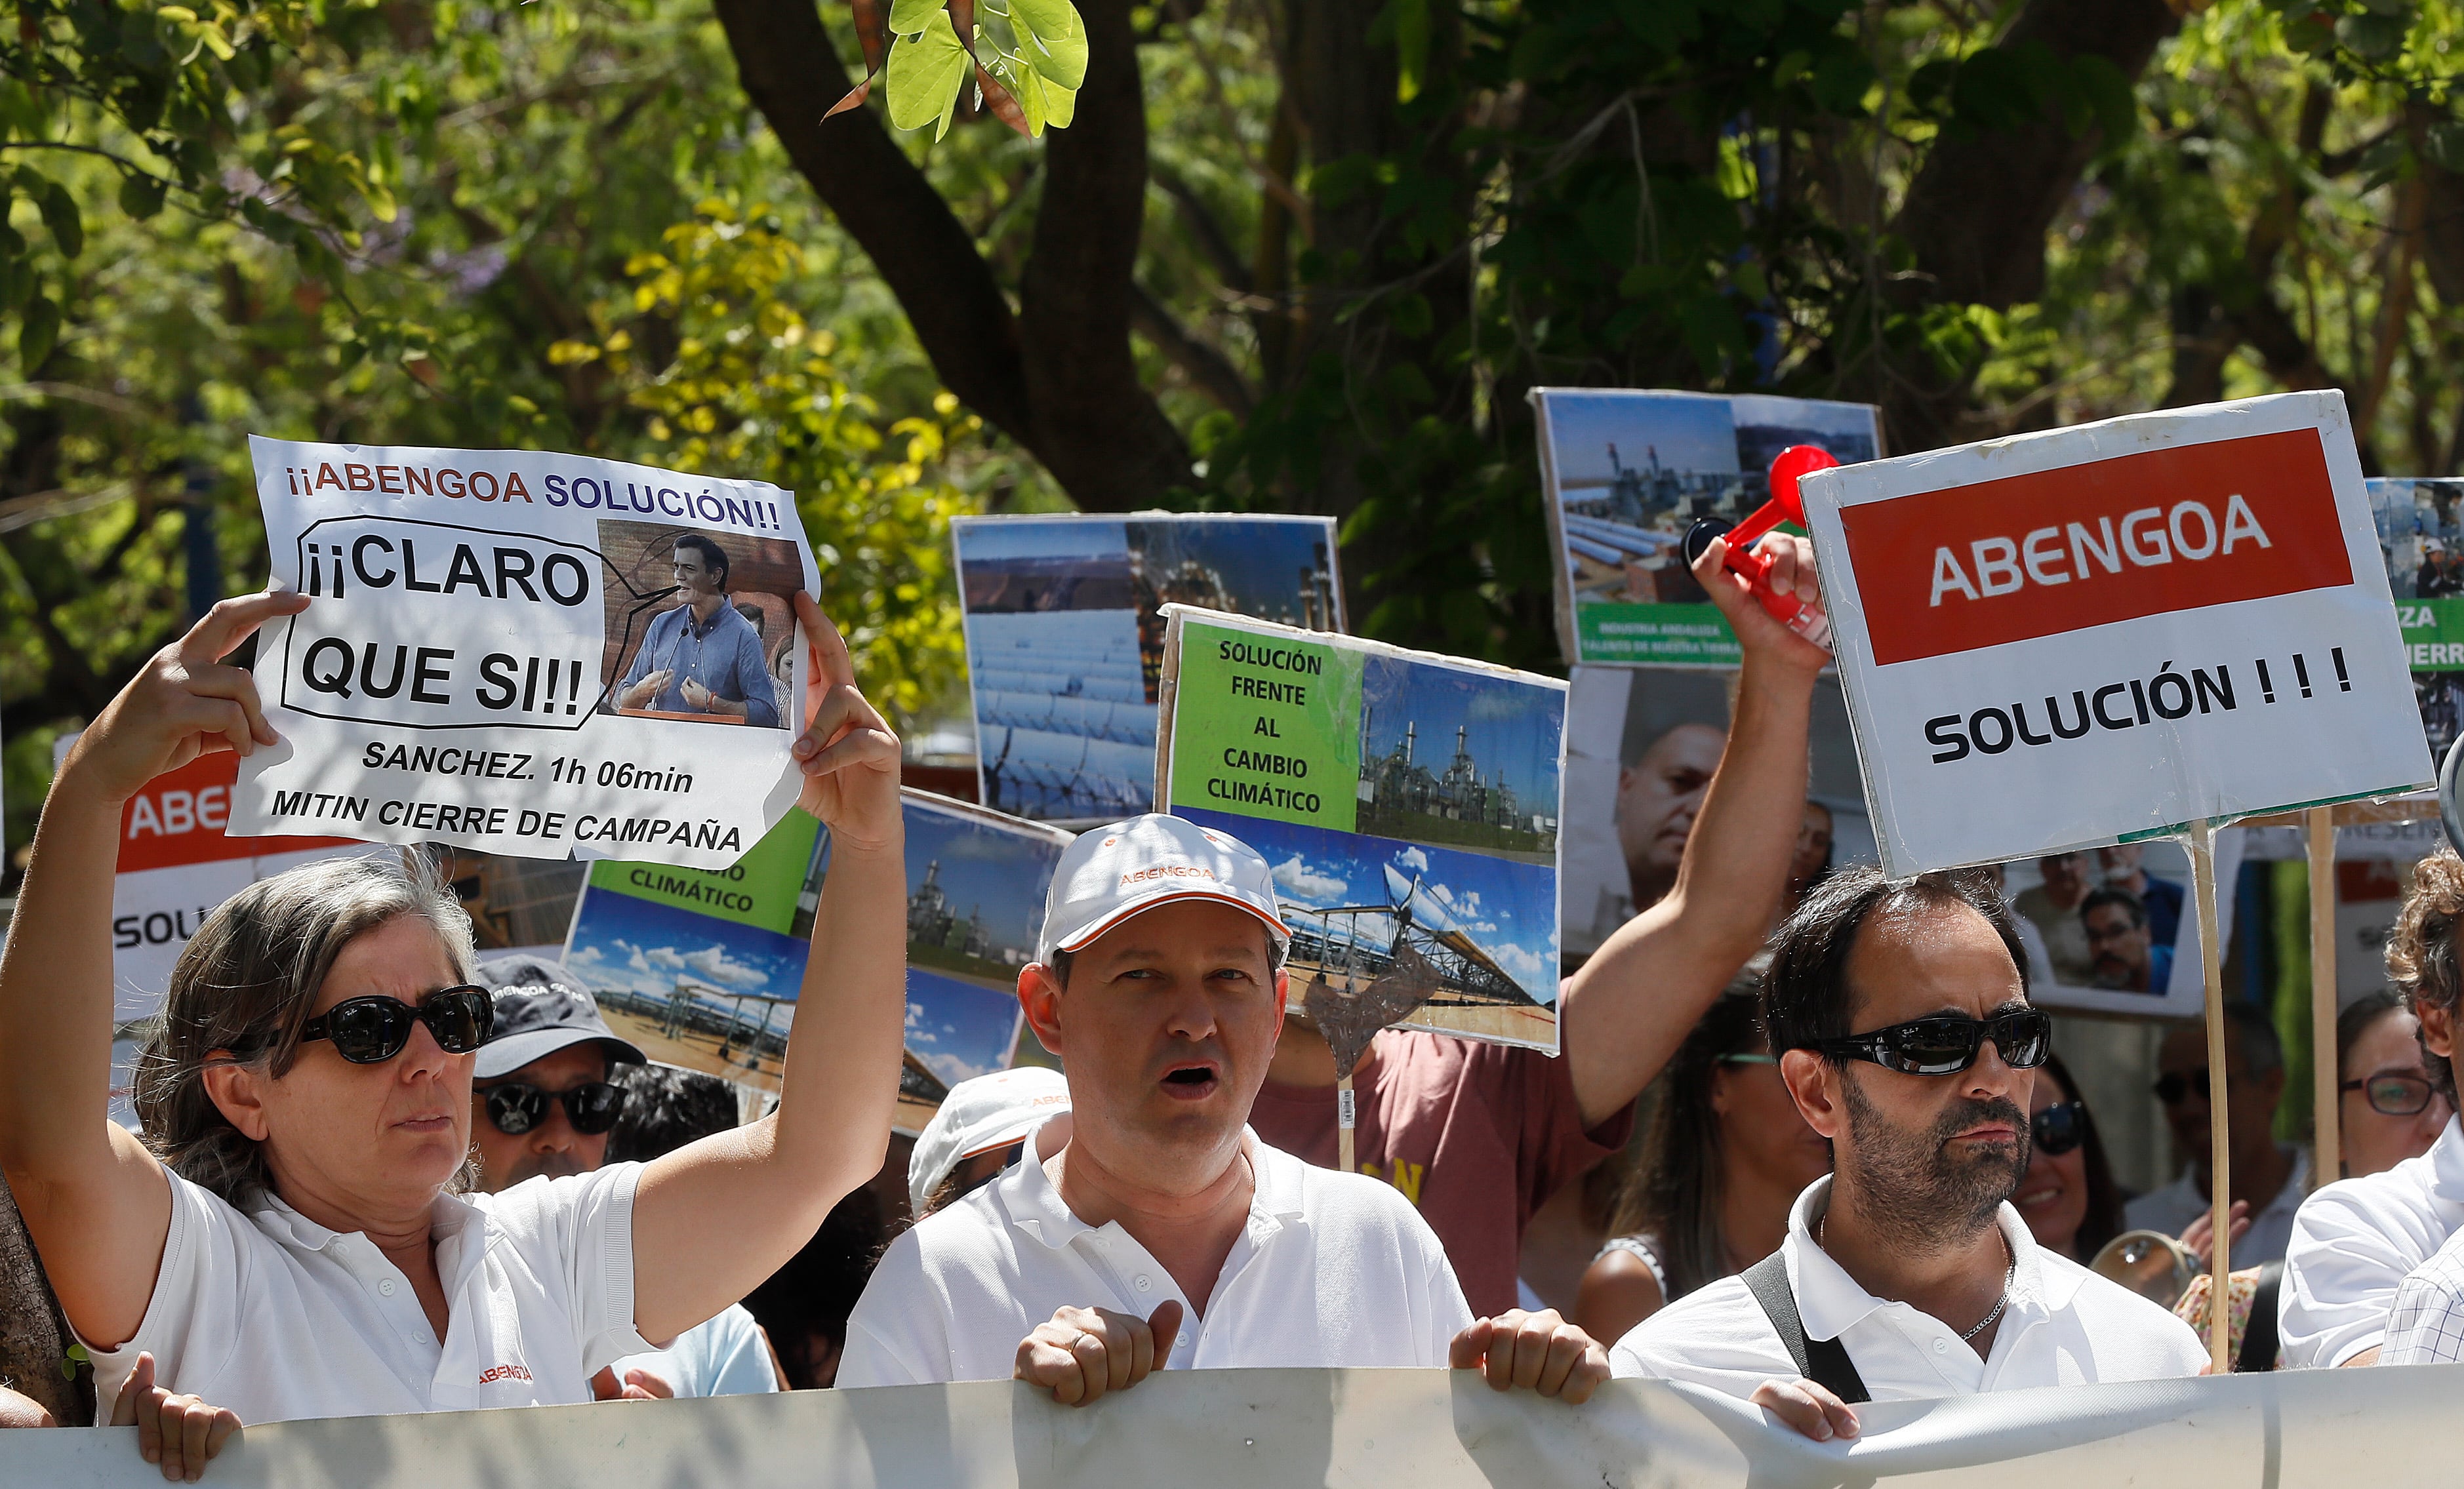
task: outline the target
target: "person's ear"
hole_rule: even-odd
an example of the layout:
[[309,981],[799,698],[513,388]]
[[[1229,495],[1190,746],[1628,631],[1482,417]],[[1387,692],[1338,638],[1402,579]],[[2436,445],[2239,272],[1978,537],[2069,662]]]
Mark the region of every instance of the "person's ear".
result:
[[2453,1008],[2416,1000],[2414,1010],[2419,1025],[2419,1040],[2425,1050],[2437,1059],[2453,1061],[2455,1053],[2453,1037]]
[[1821,1135],[1836,1141],[1846,1128],[1843,1100],[1838,1084],[1845,1073],[1813,1050],[1797,1049],[1785,1052],[1778,1058],[1780,1074],[1806,1123]]
[[1063,1038],[1061,1030],[1060,1004],[1063,991],[1050,967],[1041,961],[1024,966],[1020,973],[1018,994],[1026,1021],[1045,1049],[1057,1056],[1062,1053]]
[[1275,1005],[1275,1035],[1279,1039],[1288,1010],[1289,979],[1287,969],[1278,968],[1274,974]]
[[210,1052],[200,1075],[208,1096],[228,1122],[252,1141],[265,1142],[270,1129],[265,1102],[270,1076],[234,1062],[229,1050],[218,1049]]

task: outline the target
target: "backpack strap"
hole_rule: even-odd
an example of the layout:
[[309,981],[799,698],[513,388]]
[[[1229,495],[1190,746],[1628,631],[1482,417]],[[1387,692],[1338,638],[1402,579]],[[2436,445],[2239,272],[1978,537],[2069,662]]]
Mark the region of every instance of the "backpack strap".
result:
[[2236,1372],[2274,1371],[2279,1346],[2278,1305],[2285,1262],[2277,1259],[2259,1267],[2252,1308],[2233,1368]]
[[1775,1252],[1745,1271],[1741,1277],[1769,1318],[1801,1376],[1824,1387],[1844,1403],[1855,1404],[1870,1401],[1870,1394],[1839,1339],[1809,1340],[1789,1281],[1783,1252]]

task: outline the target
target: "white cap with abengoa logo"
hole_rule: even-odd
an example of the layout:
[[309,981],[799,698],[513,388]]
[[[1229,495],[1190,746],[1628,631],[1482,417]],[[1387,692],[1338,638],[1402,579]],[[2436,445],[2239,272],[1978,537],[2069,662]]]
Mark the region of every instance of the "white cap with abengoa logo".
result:
[[1037,959],[1048,963],[1055,951],[1077,951],[1115,925],[1158,904],[1186,899],[1210,899],[1246,910],[1265,924],[1279,948],[1288,943],[1290,931],[1282,921],[1270,869],[1259,852],[1230,836],[1169,815],[1150,814],[1085,832],[1062,853],[1049,891]]

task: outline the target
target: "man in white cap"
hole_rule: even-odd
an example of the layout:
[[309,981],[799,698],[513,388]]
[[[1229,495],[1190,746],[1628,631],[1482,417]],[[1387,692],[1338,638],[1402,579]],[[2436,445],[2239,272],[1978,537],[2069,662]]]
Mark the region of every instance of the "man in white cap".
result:
[[911,1215],[920,1220],[994,1179],[1018,1156],[1025,1139],[1047,1120],[1070,1110],[1067,1082],[1057,1070],[1032,1065],[994,1072],[955,1084],[914,1143],[909,1166]]
[[1015,1168],[912,1228],[890,1247],[849,1321],[840,1387],[1020,1377],[1077,1405],[1169,1368],[1363,1367],[1484,1368],[1491,1383],[1583,1401],[1607,1372],[1603,1348],[1551,1312],[1474,1320],[1436,1235],[1391,1185],[1309,1166],[1259,1141],[1245,1125],[1284,1018],[1286,930],[1265,861],[1237,839],[1173,817],[1149,815],[1083,834],[1062,856],[1049,894],[1038,959],[1021,972],[1019,995],[1037,1036],[1066,1062],[1071,1110],[1038,1127]]

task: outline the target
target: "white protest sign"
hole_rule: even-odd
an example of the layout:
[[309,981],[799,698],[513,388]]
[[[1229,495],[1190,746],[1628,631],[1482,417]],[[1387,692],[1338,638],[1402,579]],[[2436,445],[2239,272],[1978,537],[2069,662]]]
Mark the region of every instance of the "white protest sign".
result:
[[1837,654],[1884,868],[1895,876],[2180,831],[2186,823],[2418,789],[2433,776],[2342,394],[2321,391],[2156,413],[1815,472],[1801,487],[1837,635]]
[[264,628],[256,656],[257,689],[284,743],[243,763],[231,804],[232,833],[330,833],[381,842],[436,841],[529,858],[616,857],[715,869],[731,864],[792,805],[800,786],[787,753],[801,712],[804,662],[789,597],[818,587],[818,573],[789,493],[761,482],[715,480],[571,454],[302,444],[256,438],[251,441],[275,581],[313,598],[305,613]]

